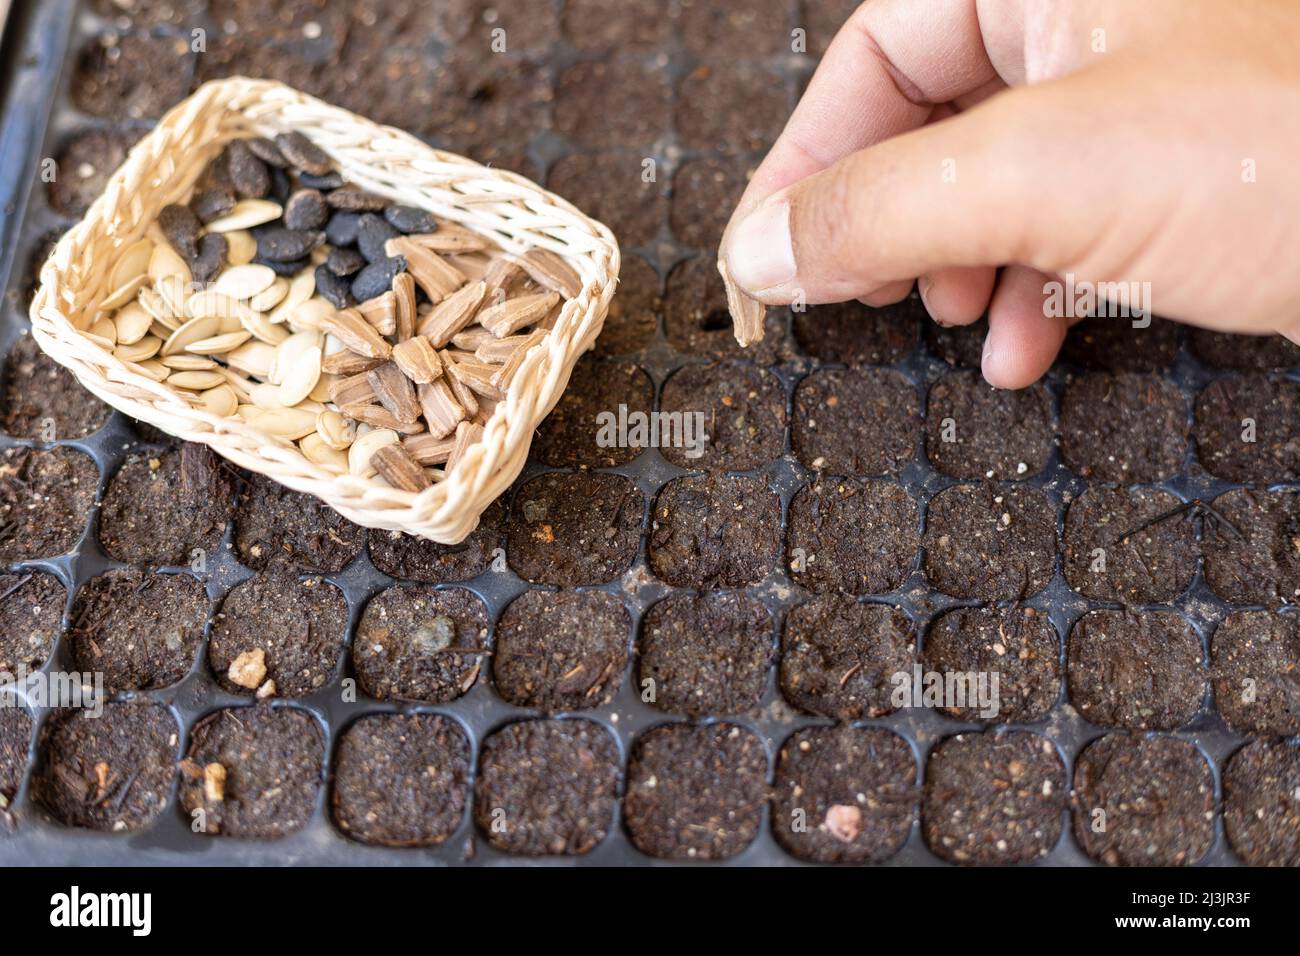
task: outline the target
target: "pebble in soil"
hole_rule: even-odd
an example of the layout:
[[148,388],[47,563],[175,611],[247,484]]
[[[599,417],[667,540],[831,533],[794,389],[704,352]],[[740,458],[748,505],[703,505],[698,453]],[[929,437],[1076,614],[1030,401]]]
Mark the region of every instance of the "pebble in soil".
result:
[[46,441],[80,439],[96,431],[107,421],[111,408],[83,390],[72,374],[41,350],[31,335],[22,335],[14,345],[5,362],[0,388],[3,404],[0,420],[0,429],[14,437]]
[[242,563],[259,572],[279,561],[288,563],[301,572],[332,573],[340,571],[360,553],[365,541],[365,529],[352,523],[315,497],[290,490],[263,475],[252,475],[240,492],[235,519],[234,542]]
[[397,699],[441,704],[465,694],[477,679],[483,664],[488,622],[486,609],[479,598],[466,589],[394,586],[370,599],[358,624],[352,647],[352,661],[360,686],[367,695],[380,700]]
[[918,805],[917,769],[915,757],[904,739],[886,729],[844,726],[808,728],[795,733],[780,747],[774,784],[772,819],[773,832],[780,845],[797,858],[816,863],[880,863],[896,855],[909,837]]
[[634,364],[594,360],[588,358],[579,362],[573,370],[568,387],[535,434],[530,454],[533,459],[555,467],[613,467],[631,462],[644,448],[657,446],[661,436],[649,433],[649,414],[653,401],[653,385],[648,375]]
[[911,674],[916,658],[915,626],[902,610],[886,604],[862,603],[842,595],[819,596],[791,610],[786,617],[782,634],[779,678],[781,693],[788,702],[809,714],[845,720],[884,716],[896,709],[892,697],[895,689],[894,674]]
[[602,843],[612,827],[619,773],[619,753],[613,737],[597,723],[581,719],[525,720],[509,724],[491,734],[483,743],[474,798],[474,817],[486,841],[506,853],[525,855],[583,855]]
[[1165,737],[1141,737],[1115,733],[1090,743],[1078,757],[1074,768],[1073,829],[1077,842],[1092,859],[1113,866],[1193,866],[1207,853],[1214,839],[1215,792],[1210,764],[1192,742]]
[[959,478],[1015,479],[1032,477],[1046,466],[1053,444],[1053,427],[1049,393],[1041,384],[1017,391],[995,389],[987,384],[978,372],[959,371],[947,374],[931,386],[928,400],[926,449],[933,467],[944,473]]
[[736,152],[755,154],[765,152],[779,135],[790,113],[785,80],[780,74],[757,62],[738,60],[699,65],[684,76],[678,84],[675,108],[676,127],[682,144],[691,150],[712,150],[721,145]]
[[757,706],[765,688],[768,666],[773,654],[773,621],[760,601],[742,594],[715,592],[698,595],[676,594],[654,605],[644,617],[638,648],[638,685],[654,706],[667,711],[697,717],[740,713]]
[[701,255],[677,265],[669,274],[663,304],[665,335],[670,345],[679,352],[714,359],[743,358],[758,366],[768,366],[780,361],[785,351],[784,309],[768,308],[764,322],[764,336],[761,342],[743,349],[736,342],[723,284],[713,255]]
[[548,473],[525,483],[516,493],[508,528],[507,556],[510,566],[522,577],[534,583],[573,586],[606,583],[628,570],[637,551],[645,498],[631,481],[618,475],[584,473]]
[[382,714],[362,717],[347,728],[339,741],[334,764],[332,800],[334,822],[345,834],[365,844],[395,847],[429,847],[444,843],[460,825],[468,798],[471,750],[464,732],[454,719],[434,714]]
[[608,61],[589,61],[577,63],[562,72],[557,80],[555,109],[555,129],[583,147],[650,147],[671,125],[670,105],[672,98],[665,71],[653,63],[644,63],[634,58],[616,57]]
[[1055,513],[1048,498],[1039,490],[1011,484],[984,483],[952,486],[935,495],[929,503],[923,545],[923,568],[932,586],[954,597],[994,600],[1021,600],[1044,589],[1053,575],[1057,542]]
[[58,821],[68,826],[115,832],[137,830],[149,824],[166,805],[173,777],[180,730],[171,713],[162,705],[142,700],[104,703],[102,715],[88,709],[56,711],[42,729],[40,743],[40,768],[32,779],[32,797]]
[[447,545],[404,533],[372,529],[369,534],[369,552],[372,563],[382,572],[397,579],[430,583],[454,582],[468,580],[487,570],[500,557],[500,570],[505,570],[504,553],[499,547],[505,512],[504,505],[498,500],[489,505],[480,517],[478,527],[459,544]]
[[1213,367],[1241,371],[1271,371],[1292,368],[1300,363],[1300,347],[1281,335],[1239,335],[1203,329],[1192,328],[1187,331],[1191,350],[1201,362]]
[[653,507],[647,551],[651,570],[661,580],[673,586],[696,588],[745,587],[758,582],[774,569],[779,559],[781,507],[779,497],[768,489],[761,479],[742,476],[707,475],[673,479],[660,490]]
[[0,711],[0,823],[9,823],[8,808],[20,786],[27,764],[27,757],[32,728],[31,718],[25,710],[17,707],[2,707]]
[[1172,494],[1153,488],[1117,488],[1094,485],[1069,504],[1065,517],[1063,569],[1067,581],[1074,590],[1091,599],[1135,604],[1167,602],[1184,592],[1192,581],[1199,552],[1192,517],[1184,503]]
[[547,591],[527,591],[510,603],[496,626],[493,659],[493,679],[497,692],[509,703],[523,707],[535,707],[550,711],[577,710],[608,704],[621,686],[628,655],[629,616],[616,598],[599,592]]
[[1223,818],[1228,841],[1234,852],[1247,864],[1253,866],[1300,866],[1300,751],[1295,742],[1280,741],[1254,741],[1236,752],[1228,762],[1223,775]]
[[66,591],[61,582],[53,575],[29,570],[0,575],[0,672],[13,676],[21,666],[32,671],[42,666],[47,659],[61,630]]
[[679,467],[689,469],[721,469],[737,471],[755,469],[780,456],[783,450],[785,417],[785,396],[780,381],[770,372],[740,364],[721,363],[706,365],[688,365],[677,372],[664,384],[660,400],[660,413],[683,416],[681,431],[686,440],[671,443],[660,450],[665,458]]
[[90,40],[82,50],[72,84],[73,102],[78,109],[93,116],[116,121],[155,119],[188,94],[193,57],[188,37],[154,35],[146,32],[119,33],[110,30]]
[[819,370],[802,381],[795,391],[791,439],[792,451],[804,465],[817,470],[846,475],[882,475],[899,473],[914,457],[921,424],[916,390],[905,377],[888,369]]
[[720,860],[735,856],[749,846],[757,835],[767,794],[768,759],[763,744],[753,732],[738,725],[721,722],[704,725],[670,724],[651,729],[635,740],[629,763],[623,817],[632,845],[649,856],[664,859]]
[[892,364],[902,359],[917,343],[919,329],[931,323],[919,297],[914,293],[900,302],[879,309],[855,302],[815,306],[794,313],[793,334],[800,348],[810,356],[822,362],[851,366]]
[[[1007,608],[962,608],[945,613],[932,624],[924,640],[923,659],[924,671],[945,674],[988,675],[989,681],[967,683],[964,692],[965,700],[945,701],[940,710],[963,721],[995,721],[999,723],[1030,723],[1044,719],[1056,703],[1060,690],[1059,646],[1055,630],[1047,616],[1036,609],[1011,606]],[[912,687],[913,695],[923,689]]]
[[1070,378],[1061,401],[1061,458],[1076,473],[1092,480],[1124,483],[1153,482],[1169,478],[1180,470],[1187,444],[1187,406],[1181,391],[1172,382],[1155,375],[1090,373]]
[[186,757],[182,762],[178,804],[191,827],[202,821],[198,832],[247,839],[277,839],[304,828],[312,815],[322,781],[325,755],[323,735],[315,719],[307,711],[263,703],[251,706],[221,709],[202,719],[193,729]]
[[896,589],[914,566],[918,542],[916,502],[903,487],[884,481],[826,477],[799,490],[790,504],[785,556],[791,579],[815,593],[882,594]]
[[635,255],[627,254],[623,260],[616,292],[611,302],[602,331],[592,350],[593,356],[606,357],[630,354],[647,347],[654,334],[663,305],[660,295],[660,281],[658,276],[645,260]]
[[186,574],[156,574],[133,569],[114,570],[90,579],[78,589],[69,618],[69,638],[76,667],[83,672],[102,673],[106,691],[113,692],[162,688],[178,683],[191,670],[202,636],[210,605],[203,584]]
[[550,190],[566,198],[587,215],[607,225],[627,247],[642,246],[651,244],[667,219],[668,203],[660,182],[645,180],[645,157],[635,150],[588,153],[575,153],[560,160],[549,170],[547,183]]
[[234,491],[237,474],[231,465],[204,445],[188,443],[179,446],[145,452],[128,458],[110,480],[103,499],[98,526],[98,539],[108,555],[120,561],[156,566],[190,565],[197,558],[214,555],[234,509]]
[[1300,733],[1300,683],[1296,678],[1296,662],[1300,660],[1300,621],[1295,614],[1278,614],[1265,611],[1241,611],[1230,614],[1220,623],[1211,640],[1211,673],[1216,708],[1230,727],[1241,733],[1260,736],[1292,736]]
[[1300,477],[1300,383],[1287,379],[1262,375],[1238,375],[1217,379],[1197,396],[1195,408],[1197,446],[1200,463],[1214,476],[1236,482],[1266,482],[1293,481]]
[[1095,316],[1077,323],[1068,332],[1062,350],[1062,360],[1084,369],[1114,373],[1133,372],[1160,372],[1172,366],[1178,350],[1178,324],[1154,317],[1143,327],[1134,327],[1132,318]]
[[14,446],[0,454],[0,563],[56,557],[70,552],[81,536],[97,491],[98,471],[90,456],[71,448],[59,447],[45,450]]
[[718,245],[731,214],[744,191],[747,180],[742,163],[713,158],[687,160],[678,168],[673,178],[668,221],[673,234],[680,243],[707,252],[708,266],[716,271],[716,260],[713,254]]
[[1203,516],[1203,532],[1206,581],[1219,597],[1234,603],[1276,605],[1297,602],[1300,597],[1300,495],[1294,490],[1267,491],[1251,489],[1238,489],[1225,493],[1211,503],[1215,513]]
[[[228,593],[213,620],[208,655],[209,666],[218,683],[229,692],[239,694],[267,693],[281,697],[305,697],[325,686],[331,680],[342,652],[348,617],[346,601],[338,588],[316,577],[302,580],[282,569],[275,569],[240,583]],[[261,658],[263,672],[253,687],[235,683],[230,674],[233,665],[243,674],[243,654]],[[255,672],[241,679],[250,684]]]
[[1067,645],[1067,677],[1070,702],[1081,715],[1094,724],[1136,730],[1174,730],[1187,724],[1198,713],[1205,695],[1206,673],[1201,642],[1185,618],[1170,612],[1142,612],[1115,610],[1094,610],[1083,615],[1073,626]]
[[1046,856],[1058,842],[1062,828],[1062,811],[1067,797],[1064,767],[1054,745],[1047,738],[1025,731],[990,731],[976,734],[960,734],[941,741],[931,750],[926,768],[921,814],[922,832],[929,848],[943,859],[957,864],[1002,865],[1025,863]]

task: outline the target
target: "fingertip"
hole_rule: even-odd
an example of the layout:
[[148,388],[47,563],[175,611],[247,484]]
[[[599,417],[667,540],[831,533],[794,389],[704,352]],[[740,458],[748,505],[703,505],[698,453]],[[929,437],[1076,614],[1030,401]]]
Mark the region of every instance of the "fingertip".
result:
[[918,286],[921,299],[931,317],[943,327],[974,324],[985,313],[989,305],[996,277],[996,269],[992,267],[955,267],[939,270],[921,277]]
[[1043,306],[1044,296],[1043,286],[1051,277],[1028,267],[1012,266],[1004,271],[994,291],[989,308],[989,330],[982,355],[981,369],[986,380],[997,389],[1019,389],[1035,384],[1050,368],[1064,341],[1067,329],[1066,319],[1048,315]]

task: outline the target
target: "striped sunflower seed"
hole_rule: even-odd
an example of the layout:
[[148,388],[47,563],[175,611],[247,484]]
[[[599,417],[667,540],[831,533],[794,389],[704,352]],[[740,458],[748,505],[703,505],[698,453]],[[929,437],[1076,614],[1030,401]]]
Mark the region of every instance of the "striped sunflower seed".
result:
[[428,338],[423,336],[416,336],[400,343],[393,348],[392,360],[406,377],[418,384],[431,383],[442,375],[442,364],[437,352]]
[[357,403],[339,406],[342,414],[357,421],[379,428],[390,429],[403,434],[417,434],[425,430],[425,426],[419,422],[403,422],[381,405]]
[[537,330],[524,337],[507,359],[493,374],[491,380],[492,384],[502,391],[503,395],[509,388],[515,376],[531,349],[544,341],[548,333],[542,330]]
[[401,272],[394,278],[392,290],[396,306],[395,323],[395,333],[398,343],[407,341],[414,335],[417,315],[416,286],[413,278],[408,272]]
[[436,347],[442,348],[459,332],[469,325],[483,300],[487,289],[486,282],[480,281],[466,286],[437,304],[417,325],[417,333],[428,337]]
[[438,440],[451,434],[459,423],[467,417],[466,409],[456,398],[451,387],[444,378],[436,381],[418,386],[417,395],[430,436]]
[[568,299],[576,298],[582,290],[582,284],[578,273],[558,255],[548,250],[535,248],[525,253],[519,263],[534,281],[543,287],[559,293]]
[[402,236],[388,240],[385,247],[389,256],[400,256],[405,259],[407,268],[416,283],[425,293],[431,302],[438,303],[463,286],[467,280],[463,274],[443,258],[408,237]]
[[732,280],[724,260],[719,258],[717,267],[723,281],[729,310],[734,323],[734,337],[743,348],[761,341],[764,335],[764,323],[766,308],[764,304],[744,293]]
[[484,430],[483,426],[477,423],[461,422],[457,427],[454,444],[445,466],[447,472],[450,473],[466,452],[471,447],[481,440]]
[[342,349],[324,356],[322,363],[323,371],[333,374],[348,376],[368,371],[382,364],[386,359],[362,356],[346,349]]
[[486,308],[479,313],[478,319],[481,324],[499,338],[503,338],[539,321],[545,317],[559,300],[559,295],[553,291],[522,296]]
[[411,457],[419,464],[425,466],[432,466],[446,463],[455,445],[456,440],[454,436],[449,438],[435,438],[430,432],[402,439],[402,446]]
[[481,396],[498,400],[505,397],[505,392],[492,381],[500,366],[476,362],[454,362],[448,366],[448,371],[452,378]]
[[348,450],[349,472],[360,477],[370,477],[376,473],[371,463],[372,456],[380,448],[399,441],[399,434],[392,429],[376,428],[359,435]]
[[322,329],[338,338],[351,351],[367,357],[387,359],[391,353],[391,347],[367,321],[354,309],[344,309],[322,319],[320,325]]
[[481,251],[490,247],[487,238],[476,232],[451,223],[441,223],[437,231],[432,233],[411,234],[410,239],[434,253],[461,253]]
[[376,397],[366,372],[337,379],[332,383],[330,391],[330,400],[341,407],[346,405],[367,404],[374,402]]
[[391,290],[359,304],[355,309],[379,334],[384,336],[393,335],[397,327],[397,302],[395,293]]
[[380,404],[404,424],[412,424],[418,421],[420,412],[413,384],[394,362],[388,362],[366,373],[367,378]]
[[415,493],[422,491],[432,484],[422,467],[407,453],[399,443],[391,443],[381,447],[373,454],[370,462],[380,476],[386,480],[393,487]]

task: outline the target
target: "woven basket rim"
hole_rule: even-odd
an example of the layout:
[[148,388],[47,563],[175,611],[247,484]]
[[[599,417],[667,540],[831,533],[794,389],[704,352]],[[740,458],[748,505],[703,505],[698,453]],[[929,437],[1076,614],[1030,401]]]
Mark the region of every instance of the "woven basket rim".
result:
[[[61,238],[40,271],[40,285],[29,309],[37,344],[102,401],[177,437],[206,444],[238,465],[320,498],[355,523],[368,527],[404,531],[447,544],[459,543],[476,527],[480,515],[521,473],[534,431],[562,394],[575,363],[599,333],[617,282],[621,252],[611,230],[563,199],[517,173],[485,166],[463,156],[434,149],[404,131],[379,124],[274,81],[234,77],[207,82],[171,110],[133,148],[80,221]],[[302,131],[330,155],[346,180],[390,199],[428,209],[440,218],[488,234],[509,255],[537,246],[558,254],[577,270],[584,288],[566,304],[546,339],[530,350],[506,393],[484,425],[483,438],[468,449],[441,481],[416,494],[351,474],[338,476],[307,460],[291,442],[267,435],[237,419],[224,419],[192,406],[173,389],[132,368],[81,332],[97,318],[117,253],[144,234],[164,204],[184,200],[209,158],[231,139],[292,130]]]

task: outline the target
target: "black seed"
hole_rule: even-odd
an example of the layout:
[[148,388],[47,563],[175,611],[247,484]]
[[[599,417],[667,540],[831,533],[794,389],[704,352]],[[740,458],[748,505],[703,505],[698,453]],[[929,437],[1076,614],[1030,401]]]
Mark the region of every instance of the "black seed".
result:
[[346,211],[337,211],[331,217],[326,228],[327,241],[333,246],[349,246],[357,243],[360,216],[358,213]]
[[299,131],[292,131],[275,136],[275,143],[285,158],[296,167],[311,175],[325,175],[332,170],[331,158]]
[[291,194],[292,184],[289,176],[285,170],[271,167],[270,171],[272,183],[269,198],[283,205]]
[[406,269],[405,258],[398,256],[374,262],[366,266],[352,281],[351,291],[354,298],[358,301],[363,302],[376,297],[391,289],[393,280],[397,274]]
[[330,253],[325,264],[335,274],[342,277],[354,275],[367,264],[365,257],[355,249],[343,248],[334,248]]
[[226,187],[213,187],[197,193],[191,200],[189,206],[203,224],[209,223],[221,217],[231,210],[236,203],[236,197],[233,189]]
[[421,233],[431,233],[437,230],[437,224],[432,214],[426,210],[415,207],[402,205],[390,205],[384,211],[384,217],[388,223],[401,232],[406,234]]
[[283,168],[289,163],[274,142],[264,137],[254,137],[245,141],[249,150],[258,158],[274,167]]
[[302,172],[299,177],[300,185],[305,188],[312,188],[324,191],[336,189],[343,185],[344,181],[341,175],[332,171],[321,176],[315,176]]
[[186,259],[193,259],[198,253],[197,243],[201,225],[197,217],[188,207],[176,204],[166,206],[160,213],[158,220],[161,229],[175,251]]
[[304,270],[310,267],[310,257],[306,256],[296,260],[286,261],[280,261],[265,259],[259,255],[254,258],[253,263],[264,265],[272,269],[280,277],[294,277]]
[[367,213],[362,215],[358,224],[357,247],[369,262],[376,262],[389,258],[384,246],[387,240],[401,235],[395,228],[383,219],[373,213]]
[[261,234],[257,239],[257,256],[267,260],[285,262],[301,259],[325,242],[324,233],[319,231],[297,230],[278,227]]
[[213,280],[223,269],[227,259],[228,244],[224,235],[217,233],[209,233],[198,240],[196,255],[190,258],[190,266],[194,281],[204,285]]
[[291,195],[285,207],[283,217],[285,225],[292,229],[318,230],[324,227],[329,217],[329,210],[320,192],[314,189],[301,189]]
[[338,309],[344,309],[356,304],[348,281],[334,274],[324,265],[319,265],[315,271],[315,277],[316,291]]
[[388,204],[388,200],[365,191],[353,186],[345,186],[328,193],[326,198],[331,207],[356,211],[382,211]]
[[237,140],[226,146],[226,162],[230,177],[237,193],[244,198],[264,198],[271,189],[271,179],[267,166],[251,152],[246,143]]
[[226,162],[226,154],[224,150],[211,160],[200,176],[197,186],[199,190],[214,188],[233,189]]

